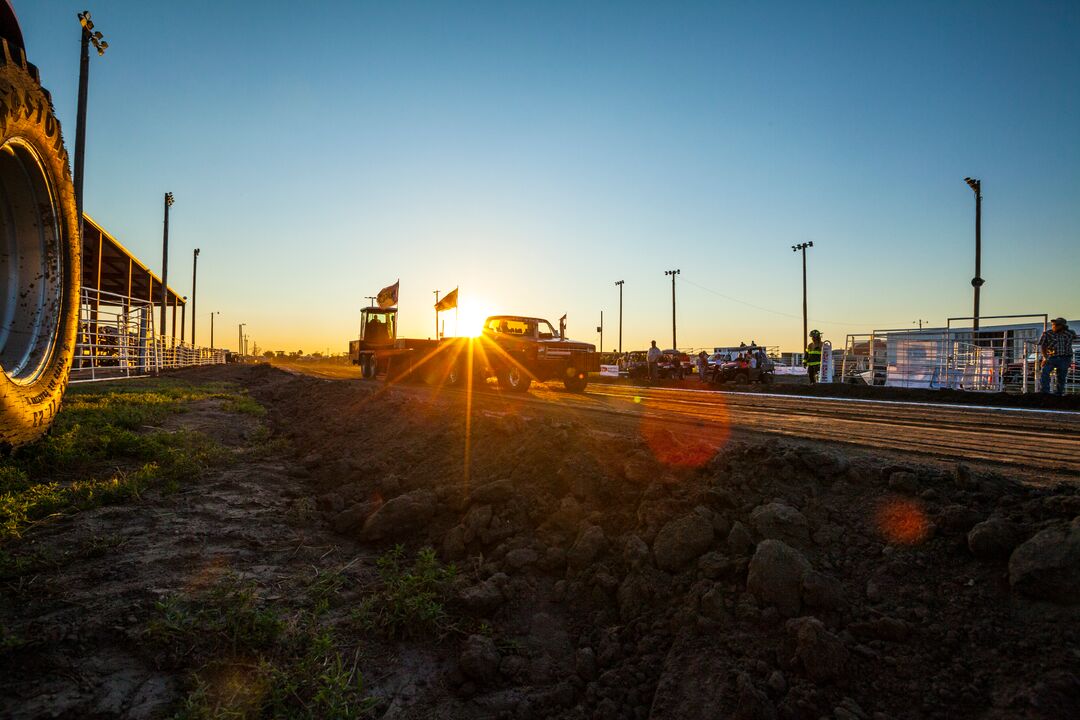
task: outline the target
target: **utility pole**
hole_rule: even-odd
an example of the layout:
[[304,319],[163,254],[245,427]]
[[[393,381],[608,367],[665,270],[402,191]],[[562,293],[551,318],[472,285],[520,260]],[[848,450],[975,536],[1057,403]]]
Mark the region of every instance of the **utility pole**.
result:
[[600,324],[597,328],[597,330],[600,335],[600,352],[603,353],[603,312],[601,309],[600,314]]
[[980,304],[980,289],[985,282],[981,276],[981,180],[966,176],[965,181],[975,194],[976,206],[975,233],[975,274],[971,282],[974,289],[973,326],[973,342],[977,339],[979,328]]
[[210,348],[212,352],[214,349],[214,317],[216,314],[220,314],[220,311],[215,311],[210,313],[211,329],[210,344]]
[[672,349],[677,351],[676,332],[676,305],[675,282],[675,276],[681,273],[680,269],[665,271],[665,275],[670,275],[672,279],[672,332],[673,334]]
[[81,241],[83,219],[83,198],[86,124],[88,89],[89,57],[89,45],[93,44],[99,55],[103,56],[109,44],[102,39],[102,33],[94,30],[94,25],[87,10],[77,15],[81,25],[80,71],[79,81],[73,182]]
[[369,300],[369,304],[370,306],[374,306],[377,296],[365,296],[365,298]]
[[161,286],[161,309],[160,313],[162,338],[165,334],[166,316],[166,309],[168,297],[168,249],[169,227],[169,209],[174,203],[173,193],[167,192],[164,196],[164,219],[163,242],[163,260]]
[[438,309],[439,295],[439,291],[435,289],[434,293],[435,297],[435,326],[436,332],[435,339],[438,340],[439,338],[439,313]]
[[802,276],[803,296],[802,300],[803,318],[803,333],[800,348],[805,348],[807,345],[808,329],[807,306],[807,286],[806,263],[806,249],[813,246],[813,242],[802,243],[791,246],[793,251],[802,253]]
[[615,285],[619,287],[619,341],[618,352],[621,354],[623,350],[622,342],[623,316],[623,290],[624,280],[615,281]]
[[921,319],[917,319],[919,320],[913,321],[913,324],[918,324],[918,328],[921,330],[924,322],[928,322],[928,321]]
[[192,292],[191,300],[193,313],[192,322],[192,328],[191,343],[193,348],[196,347],[196,292],[197,270],[197,260],[200,253],[200,249],[196,248],[193,254],[193,269]]
[[243,355],[243,341],[244,343],[243,329],[246,324],[241,322],[238,327],[238,354]]

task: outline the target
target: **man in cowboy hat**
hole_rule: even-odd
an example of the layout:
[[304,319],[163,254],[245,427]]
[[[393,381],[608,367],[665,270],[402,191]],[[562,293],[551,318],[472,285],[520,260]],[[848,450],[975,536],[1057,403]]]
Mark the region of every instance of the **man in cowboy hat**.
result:
[[1051,329],[1044,331],[1038,343],[1039,350],[1042,356],[1041,365],[1040,389],[1043,394],[1051,394],[1050,375],[1056,373],[1056,394],[1060,396],[1065,394],[1066,380],[1073,358],[1073,345],[1077,337],[1077,333],[1069,328],[1066,319],[1059,317],[1051,320]]

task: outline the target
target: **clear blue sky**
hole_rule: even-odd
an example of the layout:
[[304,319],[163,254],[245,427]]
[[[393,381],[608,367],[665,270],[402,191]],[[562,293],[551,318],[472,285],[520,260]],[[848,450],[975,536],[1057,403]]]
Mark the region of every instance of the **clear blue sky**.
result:
[[88,8],[111,46],[104,58],[92,57],[85,208],[151,266],[160,268],[161,194],[173,190],[171,285],[188,293],[192,247],[200,247],[200,337],[208,341],[206,313],[217,309],[227,339],[241,321],[263,349],[342,350],[355,331],[363,298],[400,277],[402,330],[422,337],[433,334],[432,290],[454,288],[478,310],[568,317],[571,336],[595,341],[600,310],[605,310],[605,348],[616,343],[619,279],[625,279],[624,349],[671,343],[670,283],[663,270],[679,267],[679,345],[700,347],[752,339],[794,350],[801,343],[800,266],[789,245],[810,239],[810,321],[839,345],[845,334],[971,314],[974,202],[963,176],[983,179],[983,314],[1034,312],[1080,315],[1080,2],[772,3],[219,2],[15,0],[33,61],[39,65],[73,149],[78,57],[77,11]]

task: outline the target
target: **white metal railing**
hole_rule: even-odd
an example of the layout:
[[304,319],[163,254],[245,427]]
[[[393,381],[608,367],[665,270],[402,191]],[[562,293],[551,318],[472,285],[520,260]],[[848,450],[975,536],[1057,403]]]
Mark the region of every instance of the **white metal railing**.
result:
[[[920,332],[904,329],[848,335],[842,358],[837,363],[840,369],[838,382],[900,387],[936,389],[955,389],[990,392],[1034,392],[1039,390],[1039,367],[1036,340],[1026,336],[1036,335],[1036,330],[1020,330],[1005,332],[982,331],[976,339],[970,330],[944,329]],[[1067,377],[1066,392],[1080,392],[1080,374],[1075,361]]]
[[106,292],[84,288],[81,294],[79,325],[71,374],[71,382],[140,377],[168,369],[210,364],[221,364],[225,362],[225,351],[220,349],[197,348],[185,343],[158,336],[154,323],[154,306],[151,302]]

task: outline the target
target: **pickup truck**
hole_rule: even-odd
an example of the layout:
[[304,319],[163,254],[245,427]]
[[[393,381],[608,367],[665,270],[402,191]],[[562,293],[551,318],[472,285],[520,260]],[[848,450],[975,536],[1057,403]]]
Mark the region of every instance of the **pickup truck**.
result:
[[496,378],[500,387],[513,392],[526,392],[533,381],[561,380],[568,391],[583,392],[587,385],[589,372],[599,372],[599,356],[594,345],[565,338],[565,323],[561,322],[558,332],[546,319],[516,315],[497,315],[486,318],[481,336],[475,338],[409,339],[397,338],[397,308],[368,307],[362,311],[360,338],[349,343],[352,363],[360,366],[362,377],[369,380],[383,374],[390,381],[418,381],[450,385],[465,384],[471,371],[473,379],[482,383],[491,377]]

